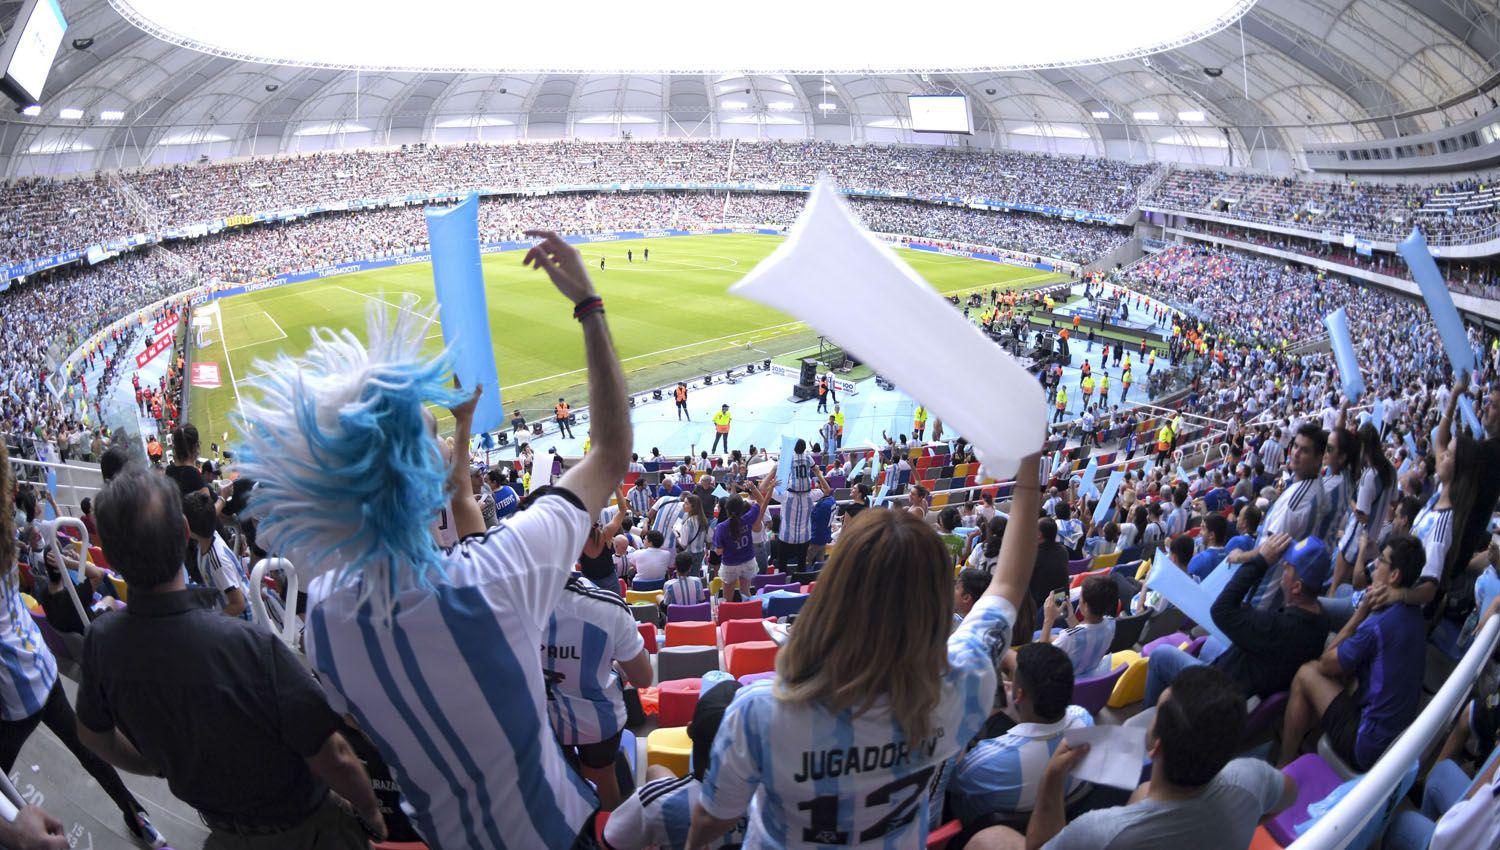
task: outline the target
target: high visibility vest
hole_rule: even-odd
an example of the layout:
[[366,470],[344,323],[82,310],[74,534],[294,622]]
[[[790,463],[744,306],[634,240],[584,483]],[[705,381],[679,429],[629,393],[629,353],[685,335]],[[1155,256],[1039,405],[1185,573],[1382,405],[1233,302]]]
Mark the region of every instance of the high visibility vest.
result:
[[914,416],[915,425],[919,428],[923,427],[928,418],[928,414],[925,408],[921,406],[918,406],[915,411]]
[[1091,394],[1094,388],[1094,382],[1091,376],[1085,376],[1082,381],[1082,390],[1085,396],[1087,396]]
[[678,387],[675,391],[675,400],[680,403],[686,401],[687,392],[684,387]]
[[1157,447],[1158,451],[1164,452],[1170,449],[1173,433],[1170,425],[1163,425],[1157,435]]
[[834,420],[838,429],[838,433],[842,436],[844,429],[844,415],[840,412],[834,413]]
[[1066,392],[1064,388],[1059,388],[1056,405],[1057,405],[1057,409],[1061,410],[1065,409],[1067,397]]
[[569,418],[569,406],[565,403],[560,403],[555,406],[555,413],[556,419],[560,421]]
[[1109,385],[1109,377],[1107,373],[1101,376],[1100,385],[1101,390],[1107,390]]
[[722,411],[714,415],[713,420],[715,427],[717,433],[728,433],[731,420],[731,414],[726,411]]

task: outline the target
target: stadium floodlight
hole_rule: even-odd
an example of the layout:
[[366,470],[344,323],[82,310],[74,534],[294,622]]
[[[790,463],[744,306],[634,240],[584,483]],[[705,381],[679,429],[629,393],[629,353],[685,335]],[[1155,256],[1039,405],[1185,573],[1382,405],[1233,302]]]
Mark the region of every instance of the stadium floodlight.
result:
[[99,114],[100,120],[107,121],[116,121],[123,120],[125,116],[125,112],[120,110],[102,110]]
[[[256,3],[206,3],[201,0],[110,0],[110,6],[136,27],[169,43],[217,56],[274,65],[400,72],[454,73],[719,74],[733,70],[737,75],[955,73],[1066,67],[1137,58],[1192,43],[1228,27],[1255,5],[1256,0],[1060,0],[1029,5],[962,0],[944,9],[966,25],[943,32],[942,37],[918,36],[851,0],[806,3],[801,0],[764,0],[749,17],[729,3],[709,8],[689,0],[659,0],[643,15],[641,6],[594,0],[577,0],[567,8],[571,18],[589,22],[563,39],[515,39],[496,51],[493,33],[514,30],[514,6],[489,0],[428,0],[417,15],[404,6],[360,0],[262,0]],[[995,32],[1068,33],[1065,38],[1017,38],[997,52],[991,35]],[[838,33],[837,39],[787,39],[784,21],[796,19],[802,32]],[[734,38],[704,38],[704,32],[734,33]]]
[[1198,110],[1189,110],[1187,111],[1180,111],[1177,113],[1179,121],[1188,122],[1201,122],[1205,121],[1205,112]]
[[81,108],[66,107],[59,110],[58,116],[64,120],[78,120],[83,118],[85,113]]
[[774,111],[785,111],[792,110],[796,105],[790,101],[774,101],[767,104],[767,108]]
[[1109,112],[1101,110],[1091,110],[1091,115],[1094,119],[1101,120],[1108,120],[1111,116]]
[[824,102],[817,105],[817,109],[824,111],[833,111],[838,108],[836,104]]
[[747,108],[748,104],[744,101],[732,100],[726,100],[721,103],[722,108],[730,110],[743,110]]
[[1159,113],[1155,111],[1136,111],[1132,113],[1134,119],[1140,121],[1154,121],[1159,120]]
[[42,111],[41,105],[31,104],[21,109],[21,114],[22,114],[28,117],[35,117],[40,115]]

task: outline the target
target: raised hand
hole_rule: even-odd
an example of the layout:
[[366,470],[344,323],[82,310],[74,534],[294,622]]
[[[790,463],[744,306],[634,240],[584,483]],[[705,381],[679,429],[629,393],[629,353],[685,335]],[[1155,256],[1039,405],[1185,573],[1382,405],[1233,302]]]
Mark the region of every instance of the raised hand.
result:
[[524,235],[541,238],[542,242],[530,249],[523,259],[523,265],[544,270],[558,290],[575,304],[596,294],[576,248],[563,241],[555,232],[543,230],[527,230]]

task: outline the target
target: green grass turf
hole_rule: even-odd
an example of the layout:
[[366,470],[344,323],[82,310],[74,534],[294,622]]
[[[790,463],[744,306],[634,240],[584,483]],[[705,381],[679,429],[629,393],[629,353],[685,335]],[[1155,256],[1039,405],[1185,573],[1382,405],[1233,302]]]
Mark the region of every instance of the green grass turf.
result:
[[[816,344],[816,333],[774,309],[726,295],[726,291],[778,245],[781,237],[752,235],[706,235],[580,245],[588,268],[606,304],[610,325],[633,392],[765,357],[776,357]],[[255,359],[306,351],[311,327],[350,328],[362,336],[368,305],[382,303],[426,312],[434,303],[430,264],[417,264],[345,275],[222,299],[222,330],[216,343],[193,352],[194,362],[218,361],[223,387],[190,389],[188,418],[213,439],[233,429],[232,416],[239,395],[254,394]],[[492,333],[506,410],[522,407],[530,419],[565,395],[575,407],[587,403],[582,339],[567,303],[542,273],[522,267],[520,251],[485,255],[483,261]],[[900,255],[937,290],[947,293],[1043,284],[1061,277],[1029,269],[926,252],[899,250]],[[859,310],[858,281],[848,281],[849,309]],[[441,347],[440,330],[434,325],[428,344],[435,353]],[[635,263],[626,263],[626,249],[634,251]],[[641,252],[649,246],[652,257],[644,263]]]

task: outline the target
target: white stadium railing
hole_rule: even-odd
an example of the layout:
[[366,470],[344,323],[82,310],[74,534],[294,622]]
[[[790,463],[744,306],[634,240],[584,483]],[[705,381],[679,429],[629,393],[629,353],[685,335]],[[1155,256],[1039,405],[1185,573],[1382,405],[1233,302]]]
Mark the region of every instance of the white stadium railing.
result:
[[1387,802],[1413,764],[1419,761],[1435,742],[1447,734],[1450,723],[1465,703],[1482,666],[1493,655],[1500,640],[1500,617],[1493,617],[1476,635],[1473,643],[1437,693],[1417,718],[1389,748],[1382,757],[1350,792],[1339,801],[1302,836],[1290,845],[1286,850],[1345,850],[1374,817],[1384,815],[1388,810]]

